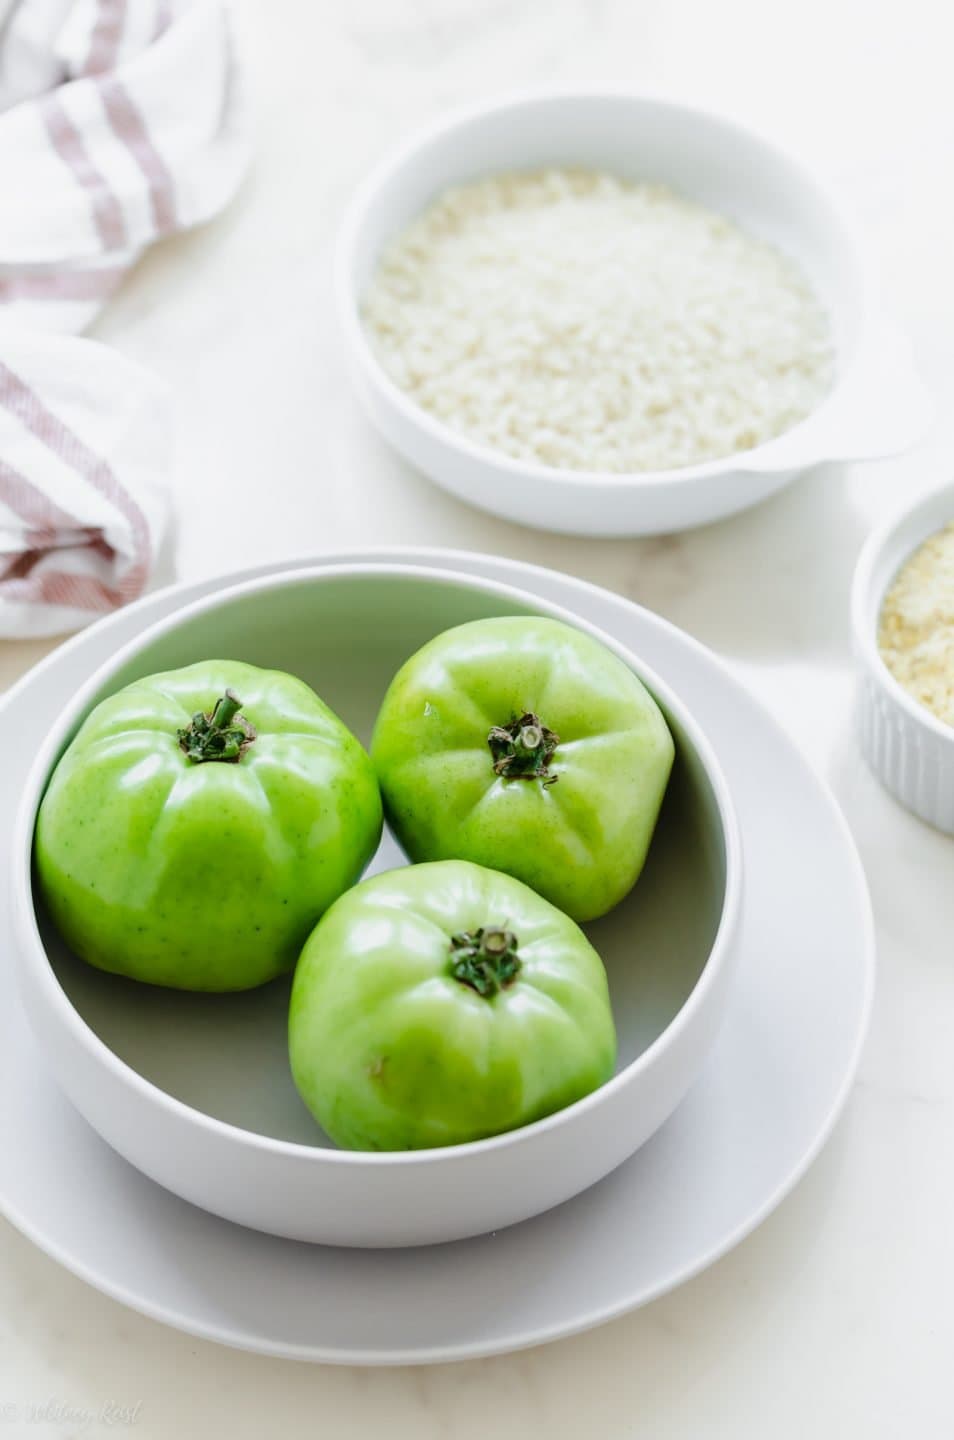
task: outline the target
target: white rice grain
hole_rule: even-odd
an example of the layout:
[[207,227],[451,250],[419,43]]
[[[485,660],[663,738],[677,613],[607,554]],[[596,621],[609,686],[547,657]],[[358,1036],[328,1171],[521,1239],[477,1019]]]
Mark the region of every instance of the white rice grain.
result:
[[363,317],[379,358],[392,379],[423,408],[464,435],[514,457],[560,468],[620,472],[666,470],[721,458],[779,436],[813,411],[831,387],[835,363],[828,317],[794,262],[713,212],[658,185],[630,183],[598,171],[559,169],[505,174],[449,190],[387,248],[363,300]]

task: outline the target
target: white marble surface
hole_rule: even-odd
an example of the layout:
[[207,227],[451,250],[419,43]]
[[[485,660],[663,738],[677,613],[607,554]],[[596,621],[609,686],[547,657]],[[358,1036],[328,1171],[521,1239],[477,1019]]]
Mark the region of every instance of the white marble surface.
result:
[[[708,1273],[646,1310],[588,1335],[513,1357],[416,1372],[311,1368],[236,1354],[165,1330],[85,1288],[7,1227],[0,1229],[0,1431],[61,1437],[102,1432],[67,1416],[109,1402],[134,1407],[136,1437],[301,1435],[465,1440],[482,1435],[696,1440],[701,1436],[947,1440],[954,1432],[954,1394],[950,1382],[954,1161],[954,848],[892,805],[865,770],[851,740],[847,595],[853,562],[869,526],[901,500],[948,477],[954,430],[943,413],[954,391],[950,56],[941,0],[718,0],[246,0],[240,11],[260,141],[254,176],[232,212],[202,233],[162,246],[137,269],[98,328],[102,337],[169,377],[179,404],[178,532],[162,576],[187,578],[341,543],[414,542],[484,549],[562,568],[641,600],[715,648],[778,716],[835,788],[860,846],[874,897],[880,947],[880,989],[859,1085],[837,1134],[800,1188],[762,1229]],[[895,315],[914,337],[922,369],[941,401],[942,422],[919,455],[878,467],[820,470],[762,508],[702,532],[642,542],[581,542],[525,532],[470,511],[408,471],[369,431],[346,390],[329,304],[328,251],[349,188],[397,136],[450,103],[514,86],[549,82],[627,85],[697,99],[761,125],[838,182],[865,225]],[[9,683],[49,647],[7,644],[0,651],[0,685]]]

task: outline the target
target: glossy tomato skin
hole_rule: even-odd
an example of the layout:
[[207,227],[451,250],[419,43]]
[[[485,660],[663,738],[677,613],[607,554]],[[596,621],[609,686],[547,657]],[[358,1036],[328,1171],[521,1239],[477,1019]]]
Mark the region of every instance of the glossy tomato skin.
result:
[[[327,1134],[342,1147],[365,1150],[399,1150],[438,1147],[476,1140],[522,1126],[573,1103],[609,1079],[615,1067],[616,1041],[605,972],[600,958],[576,924],[526,886],[508,876],[465,862],[449,861],[405,867],[365,880],[335,903],[307,941],[295,973],[288,1023],[292,1072],[301,1095]],[[453,936],[502,925],[515,936],[519,968],[511,980],[491,996],[481,994],[454,976]]]
[[[36,870],[43,898],[61,934],[75,953],[97,967],[146,982],[189,990],[228,991],[255,987],[291,968],[310,929],[333,901],[359,877],[378,844],[382,822],[380,795],[369,759],[357,740],[306,684],[288,675],[232,661],[211,661],[141,679],[103,702],[92,712],[59,762],[40,806],[35,837]],[[210,712],[228,687],[242,700],[240,714],[254,727],[255,737],[236,762],[189,760],[176,736],[196,712]]]
[[[411,860],[465,859],[515,875],[580,922],[608,912],[629,892],[643,868],[672,766],[674,743],[659,707],[636,675],[595,638],[552,619],[506,616],[463,624],[436,637],[407,661],[391,683],[378,716],[371,748],[390,824]],[[559,739],[546,775],[514,778],[496,775],[488,737],[491,730],[531,712]]]

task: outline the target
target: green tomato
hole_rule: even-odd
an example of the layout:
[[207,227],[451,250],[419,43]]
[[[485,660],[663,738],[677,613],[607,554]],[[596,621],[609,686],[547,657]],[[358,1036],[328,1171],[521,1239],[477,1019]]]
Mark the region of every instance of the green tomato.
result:
[[44,899],[61,934],[75,953],[99,968],[155,984],[191,990],[228,991],[255,987],[291,968],[310,929],[331,903],[359,877],[378,844],[382,823],[380,795],[369,759],[358,741],[322,701],[298,678],[236,662],[211,661],[142,679],[105,700],[92,712],[59,762],[40,806],[35,839],[36,866]]
[[635,674],[595,638],[548,618],[513,618],[473,621],[439,635],[408,660],[391,683],[377,719],[371,750],[391,826],[411,860],[465,859],[515,875],[580,922],[605,914],[631,890],[644,864],[672,766],[674,744],[658,706]]
[[615,1066],[616,1040],[605,973],[600,957],[574,922],[516,879],[466,862],[450,861],[400,869],[368,879],[335,902],[306,943],[294,976],[289,1019],[290,1061],[299,1093],[328,1135],[342,1147],[369,1150],[419,1149],[468,1142],[522,1126],[573,1103],[609,1079]]

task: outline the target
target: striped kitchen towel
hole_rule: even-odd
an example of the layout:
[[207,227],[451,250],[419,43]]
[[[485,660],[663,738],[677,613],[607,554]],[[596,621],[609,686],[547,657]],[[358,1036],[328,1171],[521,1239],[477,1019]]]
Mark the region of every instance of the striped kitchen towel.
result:
[[157,381],[115,352],[74,334],[86,328],[143,250],[159,237],[210,219],[234,194],[247,165],[247,141],[227,4],[220,0],[0,0],[0,197],[0,362],[0,636],[45,635],[77,628],[143,593],[163,531],[169,451],[169,398]]
[[171,431],[168,394],[158,380],[105,346],[78,337],[23,333],[15,337],[0,330],[0,635],[11,638],[53,635],[75,630],[142,594],[165,527]]

